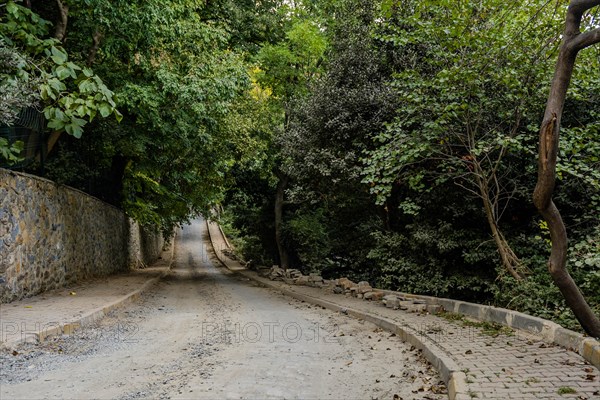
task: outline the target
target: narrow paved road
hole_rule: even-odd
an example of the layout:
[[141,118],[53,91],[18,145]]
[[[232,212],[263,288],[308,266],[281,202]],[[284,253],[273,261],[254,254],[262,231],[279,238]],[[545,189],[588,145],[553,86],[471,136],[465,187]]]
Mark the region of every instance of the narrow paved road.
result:
[[14,358],[3,357],[0,373],[0,399],[69,398],[79,399],[198,398],[278,398],[393,399],[441,399],[447,396],[432,393],[440,379],[414,349],[370,324],[287,298],[278,293],[258,287],[218,266],[206,246],[205,223],[197,221],[180,232],[176,245],[176,257],[173,271],[139,302],[114,312],[93,327],[84,329],[69,337],[56,338],[45,343],[23,345]]

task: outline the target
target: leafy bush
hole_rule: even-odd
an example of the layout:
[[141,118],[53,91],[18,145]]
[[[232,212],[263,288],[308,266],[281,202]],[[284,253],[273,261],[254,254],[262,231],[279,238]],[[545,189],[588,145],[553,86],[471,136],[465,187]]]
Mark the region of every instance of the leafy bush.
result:
[[303,270],[313,272],[320,271],[329,264],[327,260],[331,250],[331,245],[329,236],[325,222],[326,217],[324,209],[319,208],[302,212],[298,211],[294,215],[286,224],[284,231],[287,245],[291,248],[295,248]]

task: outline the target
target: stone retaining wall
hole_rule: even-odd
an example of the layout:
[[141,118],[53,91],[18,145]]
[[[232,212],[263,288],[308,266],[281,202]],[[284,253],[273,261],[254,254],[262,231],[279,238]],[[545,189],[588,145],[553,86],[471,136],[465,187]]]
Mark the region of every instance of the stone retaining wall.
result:
[[133,268],[137,268],[152,262],[159,256],[163,245],[163,240],[160,234],[146,231],[126,216],[122,211],[82,192],[42,178],[0,169],[0,303],[5,303],[94,277],[103,276]]

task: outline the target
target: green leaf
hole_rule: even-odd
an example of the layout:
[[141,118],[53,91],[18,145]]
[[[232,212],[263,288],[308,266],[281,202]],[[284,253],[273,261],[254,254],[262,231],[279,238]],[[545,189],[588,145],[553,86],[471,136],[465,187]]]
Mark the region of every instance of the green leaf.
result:
[[54,46],[52,46],[51,51],[52,55],[51,58],[55,63],[60,65],[64,64],[67,60],[67,53]]
[[64,121],[54,118],[49,121],[47,127],[48,125],[48,128],[58,131],[62,130],[65,126]]
[[55,72],[57,77],[61,80],[63,80],[70,76],[75,77],[74,71],[70,69],[63,65],[62,65],[57,68]]
[[93,75],[93,71],[89,68],[83,68],[83,74],[88,78],[92,77]]
[[116,109],[114,109],[114,112],[117,122],[121,123],[120,122],[122,121],[123,117],[122,113],[121,113]]
[[101,116],[104,118],[108,117],[111,114],[112,110],[112,109],[108,103],[103,103],[98,107],[98,111],[99,111]]
[[59,80],[55,78],[51,78],[53,79],[48,80],[48,86],[49,84],[51,88],[55,90],[53,91],[58,94],[59,93],[66,90],[66,85],[62,82]]
[[[74,71],[79,71],[83,69],[76,64],[72,62],[68,62],[67,61],[66,66]],[[74,78],[76,77],[74,76],[73,76]]]

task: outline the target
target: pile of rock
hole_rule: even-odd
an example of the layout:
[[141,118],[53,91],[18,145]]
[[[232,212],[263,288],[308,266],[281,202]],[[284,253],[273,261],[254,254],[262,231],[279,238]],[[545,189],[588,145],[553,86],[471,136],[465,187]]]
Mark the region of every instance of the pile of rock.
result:
[[341,278],[332,281],[332,292],[338,294],[344,294],[348,297],[353,297],[361,299],[380,302],[388,308],[404,310],[404,311],[421,313],[424,312],[438,312],[441,310],[440,306],[432,305],[427,305],[424,300],[409,298],[405,298],[399,295],[393,294],[386,294],[386,292],[372,288],[368,282],[364,281],[356,283],[346,278]]
[[320,288],[327,287],[334,293],[365,300],[380,302],[387,308],[398,309],[410,312],[437,312],[441,311],[441,307],[436,305],[427,305],[425,301],[412,298],[405,298],[399,295],[393,294],[387,294],[383,291],[375,289],[366,281],[361,281],[356,283],[346,277],[330,281],[324,280],[319,274],[314,274],[304,275],[299,269],[289,269],[285,270],[277,266],[274,266],[270,269],[265,269],[258,272],[263,276],[265,276],[272,280],[278,280],[283,281],[289,284],[316,287]]
[[382,299],[384,294],[382,292],[374,290],[368,282],[364,281],[356,283],[347,278],[340,278],[332,281],[333,285],[333,292],[339,294],[344,294],[348,297],[355,297],[361,299],[378,301]]
[[326,283],[322,277],[317,274],[303,275],[301,271],[297,269],[289,269],[285,270],[277,266],[273,266],[268,272],[267,277],[272,280],[278,280],[283,281],[289,284],[301,285],[315,287],[323,287]]
[[277,266],[273,266],[270,270],[268,276],[269,279],[273,280],[288,281],[292,281],[302,276],[301,270],[293,269],[288,269],[286,270]]
[[328,284],[321,276],[317,274],[312,273],[307,276],[308,275],[303,275],[297,278],[294,282],[297,285],[301,285],[315,287],[322,287]]

